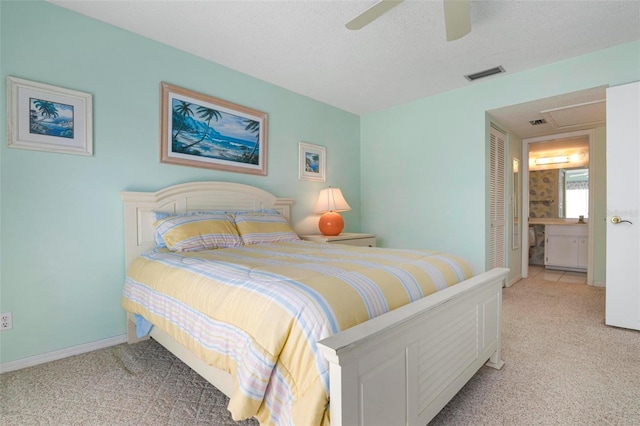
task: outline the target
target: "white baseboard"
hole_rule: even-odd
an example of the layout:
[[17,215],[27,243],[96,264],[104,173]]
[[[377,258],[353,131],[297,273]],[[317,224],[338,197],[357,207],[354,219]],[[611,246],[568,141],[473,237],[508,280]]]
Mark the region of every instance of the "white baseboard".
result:
[[506,283],[505,287],[509,287],[511,286],[522,279],[522,277],[521,275],[517,275]]
[[120,344],[126,342],[127,338],[125,334],[93,342],[67,348],[38,355],[0,364],[0,373],[4,373],[29,367],[57,360],[72,356],[77,355]]

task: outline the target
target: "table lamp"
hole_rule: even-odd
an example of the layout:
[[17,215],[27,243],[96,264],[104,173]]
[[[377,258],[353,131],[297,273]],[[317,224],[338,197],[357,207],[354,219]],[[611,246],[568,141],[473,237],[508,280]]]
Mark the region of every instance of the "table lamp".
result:
[[338,212],[351,210],[351,209],[342,194],[340,189],[329,187],[328,189],[324,189],[320,192],[314,213],[323,213],[319,220],[319,228],[322,234],[326,236],[336,236],[340,234],[344,227],[344,220]]

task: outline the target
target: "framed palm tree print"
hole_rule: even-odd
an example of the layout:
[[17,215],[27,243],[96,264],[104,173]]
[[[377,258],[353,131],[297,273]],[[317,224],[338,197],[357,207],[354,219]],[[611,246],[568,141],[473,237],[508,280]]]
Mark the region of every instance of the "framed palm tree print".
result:
[[318,181],[325,182],[326,156],[326,147],[315,145],[304,142],[299,142],[299,179],[302,180]]
[[161,82],[161,162],[166,163],[260,175],[267,175],[267,117],[266,113],[193,91]]
[[8,147],[32,150],[45,151],[89,156],[93,155],[92,124],[92,94],[46,84],[7,76],[8,110]]

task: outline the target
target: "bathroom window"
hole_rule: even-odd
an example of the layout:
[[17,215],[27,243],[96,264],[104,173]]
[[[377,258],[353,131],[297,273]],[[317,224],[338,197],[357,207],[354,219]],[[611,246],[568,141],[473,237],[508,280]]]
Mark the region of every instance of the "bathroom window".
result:
[[564,193],[565,217],[570,218],[577,218],[580,216],[588,217],[589,196],[588,169],[574,169],[565,171],[565,189]]

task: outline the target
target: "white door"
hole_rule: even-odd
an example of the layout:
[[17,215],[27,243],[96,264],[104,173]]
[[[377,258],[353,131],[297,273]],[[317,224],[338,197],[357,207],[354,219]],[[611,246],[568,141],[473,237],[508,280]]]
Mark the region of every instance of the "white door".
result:
[[614,326],[640,330],[640,168],[640,82],[606,89],[607,117],[607,219],[606,242],[606,324]]
[[489,269],[497,267],[505,267],[506,263],[505,207],[506,135],[493,127],[490,128],[490,171],[489,182],[490,188],[489,211],[490,218],[489,253]]

